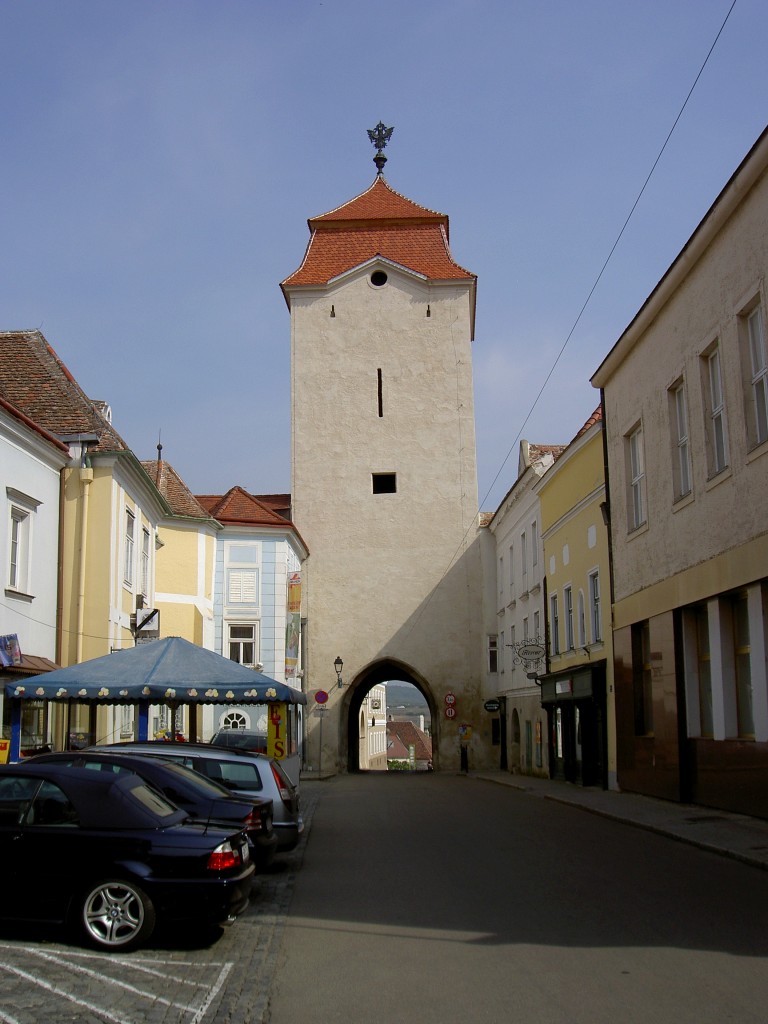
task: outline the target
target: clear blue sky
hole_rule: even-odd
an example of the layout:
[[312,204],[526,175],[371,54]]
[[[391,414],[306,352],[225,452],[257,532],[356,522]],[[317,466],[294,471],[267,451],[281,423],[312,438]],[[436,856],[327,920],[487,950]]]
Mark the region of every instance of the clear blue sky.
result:
[[450,215],[452,254],[479,277],[474,361],[480,506],[491,511],[515,479],[519,438],[548,444],[569,442],[598,403],[588,380],[683,245],[768,121],[768,4],[763,0],[739,0],[640,203],[556,370],[533,413],[531,404],[552,367],[728,12],[732,0],[390,0],[385,4],[356,0],[0,0],[1,174],[0,330],[40,328],[90,397],[110,403],[116,429],[140,458],[155,458],[159,431],[167,457],[194,492],[222,492],[236,483],[258,493],[290,488],[289,317],[278,283],[300,264],[308,238],[306,220],[364,192],[376,175],[366,131],[380,120],[396,129],[386,153],[388,183],[411,199]]

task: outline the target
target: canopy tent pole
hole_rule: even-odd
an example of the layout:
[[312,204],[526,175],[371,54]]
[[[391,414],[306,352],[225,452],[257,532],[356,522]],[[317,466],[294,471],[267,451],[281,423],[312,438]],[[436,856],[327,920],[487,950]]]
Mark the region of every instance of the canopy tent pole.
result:
[[20,700],[11,700],[11,739],[9,751],[9,760],[11,763],[20,761],[21,728],[22,714],[22,704]]
[[145,702],[139,702],[137,706],[138,716],[138,741],[147,741],[149,730],[149,703]]

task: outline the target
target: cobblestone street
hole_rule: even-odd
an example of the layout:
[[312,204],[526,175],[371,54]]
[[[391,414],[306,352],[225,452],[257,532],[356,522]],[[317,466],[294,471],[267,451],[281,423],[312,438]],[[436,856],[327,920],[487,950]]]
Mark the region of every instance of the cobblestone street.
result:
[[6,922],[0,931],[0,1023],[5,1024],[66,1024],[104,1021],[119,1024],[219,1024],[233,1020],[241,1024],[258,1024],[263,1020],[289,902],[323,783],[302,786],[302,804],[305,827],[299,846],[292,853],[279,856],[270,871],[256,876],[250,908],[234,925],[211,936],[158,932],[147,946],[124,956],[91,952],[71,941],[59,931],[26,928],[23,934]]

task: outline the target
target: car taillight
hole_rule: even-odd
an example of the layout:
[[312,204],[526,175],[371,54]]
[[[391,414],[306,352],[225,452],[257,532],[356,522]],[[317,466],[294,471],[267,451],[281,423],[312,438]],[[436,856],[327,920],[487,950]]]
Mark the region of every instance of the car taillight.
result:
[[290,803],[291,794],[276,766],[273,762],[270,766],[277,786],[280,797],[284,804],[289,805]]
[[230,842],[225,842],[219,846],[210,854],[207,865],[208,870],[218,871],[225,870],[238,866],[241,862],[241,858],[240,851],[234,848]]
[[245,819],[243,823],[243,827],[251,831],[262,830],[264,826],[260,816],[259,816],[252,811]]

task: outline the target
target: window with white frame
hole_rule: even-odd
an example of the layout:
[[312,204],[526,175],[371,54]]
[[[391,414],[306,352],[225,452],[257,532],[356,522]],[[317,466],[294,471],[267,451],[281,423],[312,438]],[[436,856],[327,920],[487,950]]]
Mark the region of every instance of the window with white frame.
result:
[[535,520],[531,525],[530,536],[531,534],[531,556],[534,578],[536,575],[536,568],[538,564],[538,526]]
[[540,641],[541,634],[540,619],[540,610],[535,610],[533,616],[533,636],[536,643]]
[[10,505],[10,522],[8,588],[23,593],[27,593],[29,589],[30,539],[31,517],[29,511],[16,505]]
[[6,487],[9,512],[8,535],[7,589],[26,598],[32,597],[33,581],[33,563],[32,556],[34,523],[35,515],[42,502],[12,487]]
[[757,305],[743,317],[742,332],[748,340],[749,354],[748,373],[750,380],[750,395],[746,405],[748,433],[751,446],[756,446],[768,440],[768,360],[766,356],[766,346],[763,315],[761,306]]
[[523,583],[523,589],[527,591],[527,565],[528,561],[527,556],[527,538],[524,530],[521,535],[520,542],[521,568],[521,575]]
[[8,568],[8,585],[12,590],[27,591],[27,577],[29,549],[30,521],[30,513],[11,505],[10,514],[10,558]]
[[550,598],[550,648],[552,655],[556,655],[560,653],[559,623],[559,615],[557,594],[553,594]]
[[129,587],[133,585],[134,577],[135,537],[135,515],[132,510],[126,508],[125,513],[124,552],[124,583]]
[[505,634],[502,630],[499,635],[500,648],[501,652],[500,671],[503,675],[505,668]]
[[711,478],[723,471],[728,466],[728,444],[725,408],[719,347],[715,345],[704,354],[704,369],[706,421],[705,425],[708,448],[708,473]]
[[569,585],[564,588],[564,600],[565,630],[566,650],[574,650],[574,622],[573,595],[572,586]]
[[141,573],[141,592],[144,597],[148,596],[149,590],[150,560],[150,550],[151,538],[150,531],[145,527],[142,531]]
[[627,437],[627,471],[629,483],[629,527],[630,531],[638,528],[646,522],[645,502],[645,479],[642,426],[637,426]]
[[691,490],[691,478],[689,434],[687,404],[684,382],[680,379],[670,390],[670,422],[672,429],[671,437],[673,448],[673,475],[674,497],[677,500],[689,494]]
[[260,606],[260,545],[256,543],[226,542],[225,547],[225,575],[226,581],[225,602],[227,606],[247,605],[256,608]]
[[510,626],[509,633],[509,641],[508,648],[510,651],[510,659],[511,671],[514,672],[516,668],[515,654],[516,632],[516,628],[514,624]]
[[499,591],[499,607],[503,606],[504,600],[504,561],[503,556],[499,558],[499,569],[498,573]]
[[508,554],[509,564],[509,575],[510,597],[514,597],[514,579],[515,575],[514,568],[514,545],[510,545]]
[[592,642],[595,643],[602,641],[600,584],[599,571],[595,570],[589,574],[589,593],[591,634]]
[[587,647],[586,625],[584,591],[580,589],[578,594],[577,613],[578,644],[581,649]]
[[259,650],[259,640],[258,623],[228,623],[228,657],[232,660],[248,667],[253,667],[259,660],[258,656]]

